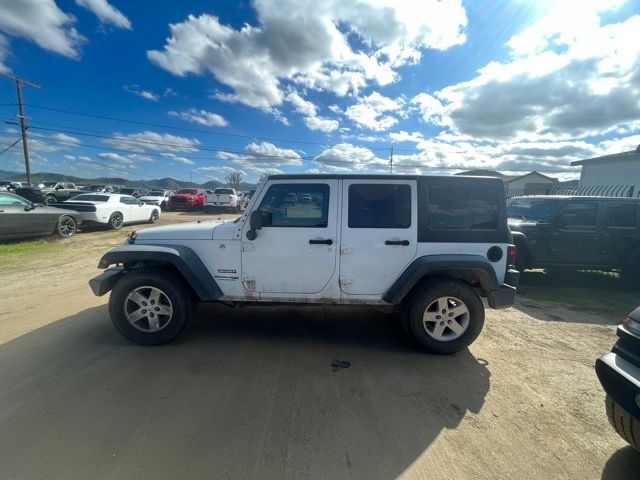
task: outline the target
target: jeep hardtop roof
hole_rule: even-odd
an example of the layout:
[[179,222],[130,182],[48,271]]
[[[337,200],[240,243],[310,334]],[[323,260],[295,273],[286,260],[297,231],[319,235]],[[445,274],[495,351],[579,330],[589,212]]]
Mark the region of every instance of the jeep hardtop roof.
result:
[[389,180],[408,180],[431,179],[440,179],[448,181],[467,180],[471,179],[484,182],[497,183],[503,183],[502,179],[496,177],[466,176],[459,175],[455,176],[431,175],[412,175],[378,174],[275,174],[267,177],[272,180],[322,179],[367,179],[378,180],[382,179]]

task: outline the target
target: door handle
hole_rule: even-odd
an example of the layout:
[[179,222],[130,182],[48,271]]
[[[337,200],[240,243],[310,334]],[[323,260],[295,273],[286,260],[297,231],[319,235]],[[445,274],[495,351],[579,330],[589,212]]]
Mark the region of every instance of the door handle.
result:
[[322,244],[331,245],[333,244],[333,240],[331,239],[310,239],[309,242],[309,244]]
[[410,244],[411,243],[407,240],[386,240],[385,243],[385,245],[398,245],[409,246]]

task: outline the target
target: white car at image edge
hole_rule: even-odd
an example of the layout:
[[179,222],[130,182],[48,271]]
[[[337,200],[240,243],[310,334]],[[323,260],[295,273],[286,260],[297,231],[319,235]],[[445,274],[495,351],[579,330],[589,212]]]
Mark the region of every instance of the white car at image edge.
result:
[[53,205],[58,207],[76,211],[81,215],[84,225],[99,224],[108,225],[113,229],[119,229],[126,223],[156,223],[160,217],[161,210],[158,206],[146,204],[132,196],[113,193],[104,193],[97,192],[78,195],[69,200]]

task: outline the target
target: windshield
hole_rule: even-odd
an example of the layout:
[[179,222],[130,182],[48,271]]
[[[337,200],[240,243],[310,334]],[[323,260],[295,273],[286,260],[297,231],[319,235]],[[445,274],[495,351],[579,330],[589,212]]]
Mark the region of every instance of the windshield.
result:
[[43,182],[44,187],[53,187],[59,182],[50,182],[44,181],[46,182]]
[[146,196],[164,196],[164,192],[160,191],[151,191],[148,193],[144,195]]
[[197,189],[182,189],[177,192],[179,194],[186,194],[193,195],[197,194]]
[[234,193],[232,189],[222,188],[217,188],[219,189],[215,189],[213,193],[216,194],[225,194],[230,195]]
[[561,201],[560,199],[518,198],[520,199],[513,199],[508,203],[507,212],[508,217],[522,218],[527,220],[544,221],[549,221],[557,209]]

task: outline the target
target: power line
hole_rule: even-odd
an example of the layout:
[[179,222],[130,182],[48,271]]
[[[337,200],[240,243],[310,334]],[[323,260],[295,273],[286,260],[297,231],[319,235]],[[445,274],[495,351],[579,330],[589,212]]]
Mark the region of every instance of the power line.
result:
[[31,108],[35,108],[50,111],[106,120],[131,124],[184,131],[222,136],[260,140],[266,141],[286,143],[291,143],[315,145],[326,147],[327,143],[307,141],[265,137],[242,134],[236,134],[225,132],[218,132],[207,130],[173,126],[172,125],[138,121],[108,116],[74,111],[37,105],[33,104],[27,104]]
[[22,139],[22,137],[19,137],[18,139],[8,146],[1,151],[0,150],[0,155],[4,154],[6,152],[12,148],[14,146],[19,143]]
[[22,87],[24,85],[38,89],[42,88],[39,85],[28,80],[19,78],[10,73],[0,73],[0,76],[3,76],[15,82],[17,97],[17,102],[20,122],[21,136],[26,174],[28,184],[31,184],[31,175],[29,157],[27,135],[26,117],[23,110]]

